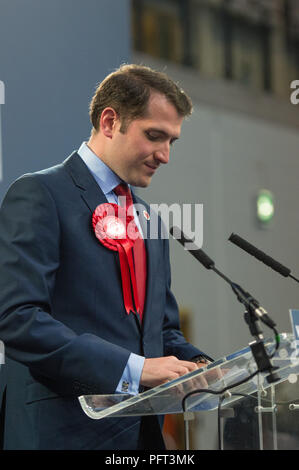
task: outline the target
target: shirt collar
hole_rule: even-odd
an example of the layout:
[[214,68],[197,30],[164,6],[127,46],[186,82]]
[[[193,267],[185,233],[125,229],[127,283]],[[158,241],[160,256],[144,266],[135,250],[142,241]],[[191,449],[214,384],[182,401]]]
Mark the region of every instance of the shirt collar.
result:
[[105,195],[111,192],[122,180],[101,160],[88,146],[86,142],[83,142],[77,152],[78,154],[87,166],[101,188]]

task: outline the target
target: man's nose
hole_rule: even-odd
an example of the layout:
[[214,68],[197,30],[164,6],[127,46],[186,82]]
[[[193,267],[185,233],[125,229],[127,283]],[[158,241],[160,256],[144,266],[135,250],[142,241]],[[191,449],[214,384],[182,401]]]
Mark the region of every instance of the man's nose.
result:
[[154,158],[158,160],[160,164],[166,164],[169,162],[170,148],[169,143],[164,143],[163,146],[158,149],[154,152]]

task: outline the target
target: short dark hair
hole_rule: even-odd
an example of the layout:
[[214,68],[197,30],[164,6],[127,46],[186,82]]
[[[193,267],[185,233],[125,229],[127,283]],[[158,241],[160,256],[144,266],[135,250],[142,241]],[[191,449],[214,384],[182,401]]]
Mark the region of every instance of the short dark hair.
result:
[[108,75],[98,86],[90,104],[89,112],[91,121],[94,129],[98,132],[100,119],[103,110],[107,107],[111,107],[116,111],[120,118],[122,124],[121,131],[124,132],[128,123],[134,119],[144,117],[147,111],[147,107],[151,92],[155,91],[164,95],[174,106],[180,116],[185,117],[192,113],[192,103],[190,97],[171,79],[163,72],[156,71],[146,66],[131,64],[124,64],[115,71]]

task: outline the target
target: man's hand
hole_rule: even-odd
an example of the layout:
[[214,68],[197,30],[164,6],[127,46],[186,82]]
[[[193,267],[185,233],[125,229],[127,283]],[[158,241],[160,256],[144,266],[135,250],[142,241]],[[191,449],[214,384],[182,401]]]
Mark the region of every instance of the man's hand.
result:
[[180,360],[173,356],[166,356],[168,357],[153,358],[145,359],[144,365],[141,376],[140,384],[147,387],[154,387],[175,379],[186,374],[190,372],[198,369],[197,364],[193,362],[185,361]]

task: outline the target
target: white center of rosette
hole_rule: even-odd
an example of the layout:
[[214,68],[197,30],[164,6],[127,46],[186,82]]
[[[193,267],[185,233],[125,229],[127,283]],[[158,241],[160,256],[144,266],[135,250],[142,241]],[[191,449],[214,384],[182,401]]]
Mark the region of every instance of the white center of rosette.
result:
[[120,238],[125,238],[126,234],[126,230],[125,225],[122,220],[117,217],[113,216],[107,216],[103,221],[104,225],[104,229],[106,234],[109,238],[115,239]]

